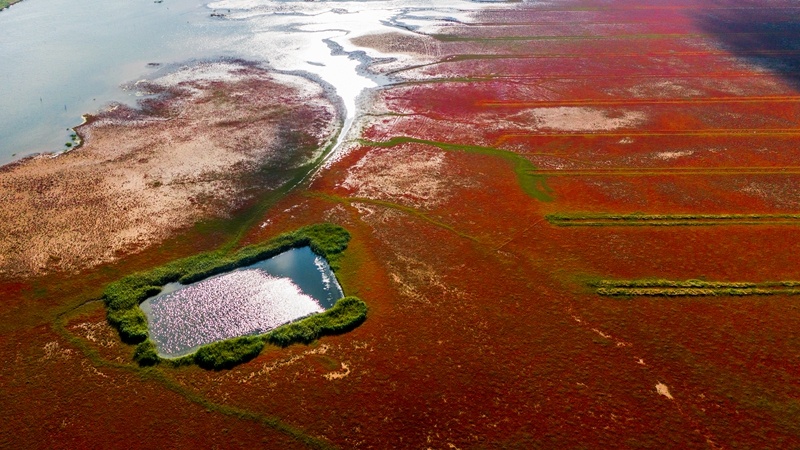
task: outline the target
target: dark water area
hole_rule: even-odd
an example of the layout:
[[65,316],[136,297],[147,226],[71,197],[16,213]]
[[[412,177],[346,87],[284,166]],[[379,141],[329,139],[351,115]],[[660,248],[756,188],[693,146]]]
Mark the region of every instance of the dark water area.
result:
[[245,269],[259,269],[275,277],[291,279],[303,292],[316,300],[324,309],[328,309],[334,305],[337,300],[343,297],[343,292],[335,276],[324,258],[316,254],[308,247],[303,247],[284,252],[274,257],[246,267]]
[[155,343],[160,355],[166,357],[177,357],[191,353],[202,345],[239,336],[264,333],[281,325],[329,309],[344,294],[325,259],[313,253],[309,247],[290,250],[264,261],[187,285],[172,283],[166,285],[160,294],[143,302],[141,307],[147,316],[150,336]]
[[800,90],[800,10],[796,7],[769,6],[762,4],[732,3],[730,8],[706,10],[694,18],[700,30],[713,36],[720,46],[745,62],[758,66],[778,74],[796,89]]

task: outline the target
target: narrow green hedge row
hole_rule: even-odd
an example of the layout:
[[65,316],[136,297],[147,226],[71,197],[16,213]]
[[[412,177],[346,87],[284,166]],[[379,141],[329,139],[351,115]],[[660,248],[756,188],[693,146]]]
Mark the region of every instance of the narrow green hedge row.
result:
[[[343,227],[326,223],[307,226],[290,233],[283,234],[265,243],[245,247],[232,254],[217,251],[200,254],[170,263],[146,272],[132,274],[108,286],[104,293],[108,322],[118,330],[123,341],[130,344],[138,344],[133,358],[142,365],[152,365],[160,361],[153,343],[148,338],[147,318],[138,305],[148,298],[159,293],[163,285],[176,281],[185,284],[194,282],[266,259],[293,248],[308,246],[317,254],[326,258],[334,271],[338,269],[338,262],[350,239],[349,233]],[[334,307],[324,313],[281,327],[262,337],[247,336],[203,346],[195,354],[171,361],[176,364],[194,362],[204,367],[217,369],[230,367],[253,358],[260,352],[266,340],[284,346],[296,342],[309,342],[322,335],[346,331],[360,324],[366,318],[366,304],[354,297],[347,297],[338,301]],[[278,337],[269,337],[278,330],[282,330]],[[289,332],[283,328],[297,326]]]
[[774,289],[752,288],[597,288],[597,295],[623,297],[637,296],[664,297],[713,296],[745,296],[800,295],[800,289]]
[[339,334],[353,329],[359,325],[366,319],[367,305],[360,299],[350,296],[338,300],[334,306],[323,313],[313,315],[299,321],[282,326],[264,335],[252,336],[245,336],[205,345],[193,354],[176,360],[168,360],[172,365],[182,365],[192,362],[204,368],[213,370],[228,369],[252,359],[259,355],[265,344],[269,343],[285,347],[294,343],[309,343],[325,335]]
[[672,280],[651,278],[653,279],[615,280],[602,280],[592,283],[593,286],[604,288],[701,288],[710,288],[714,289],[725,288],[754,288],[760,286],[756,283],[752,282],[730,282],[708,281],[695,279],[683,280]]
[[554,225],[563,227],[586,226],[706,226],[729,225],[796,225],[800,218],[799,214],[650,214],[634,213],[630,214],[578,213],[557,213],[545,215],[547,221]]
[[324,335],[340,334],[351,330],[359,325],[366,319],[367,311],[367,305],[357,297],[350,296],[339,299],[334,306],[323,313],[311,316],[302,320],[282,326],[265,335],[265,339],[270,343],[284,347],[296,343],[309,343]]
[[601,280],[589,282],[590,286],[597,288],[596,293],[600,295],[624,297],[635,296],[662,296],[666,297],[689,296],[740,296],[757,295],[761,296],[770,295],[800,295],[800,281],[759,282],[745,282],[709,281],[692,279],[688,280],[654,279],[622,280]]

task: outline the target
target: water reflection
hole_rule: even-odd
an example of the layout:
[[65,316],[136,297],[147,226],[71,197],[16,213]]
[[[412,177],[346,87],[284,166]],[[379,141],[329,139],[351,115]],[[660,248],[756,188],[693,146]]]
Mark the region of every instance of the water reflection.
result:
[[287,251],[268,260],[240,269],[185,286],[178,283],[172,283],[164,287],[161,294],[144,302],[141,307],[146,313],[151,336],[161,356],[176,357],[190,353],[202,345],[228,338],[265,332],[283,324],[329,308],[344,294],[326,261],[306,247]]
[[0,14],[0,27],[3,31],[0,59],[5,62],[0,92],[0,165],[33,152],[63,150],[69,134],[64,128],[79,125],[82,114],[97,112],[111,100],[132,102],[134,93],[121,90],[117,87],[141,77],[152,77],[154,68],[147,63],[176,63],[197,59],[236,57],[262,62],[275,69],[302,74],[322,81],[342,100],[345,133],[356,115],[357,98],[363,90],[386,82],[384,78],[370,74],[363,68],[373,57],[415,59],[420,56],[401,53],[383,53],[354,45],[349,39],[373,33],[390,32],[410,34],[410,30],[431,32],[455,19],[466,19],[470,11],[485,8],[485,4],[461,0],[384,0],[380,1],[224,0],[204,6],[195,0],[175,0],[159,3],[148,0],[135,0],[121,4],[104,0],[37,0],[23,2]]

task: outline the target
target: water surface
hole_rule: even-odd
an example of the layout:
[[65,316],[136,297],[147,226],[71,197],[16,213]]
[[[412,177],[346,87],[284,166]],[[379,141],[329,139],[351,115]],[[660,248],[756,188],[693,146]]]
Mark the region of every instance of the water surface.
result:
[[147,316],[150,335],[161,356],[175,357],[191,353],[202,345],[243,335],[264,333],[281,325],[330,308],[344,294],[326,260],[312,252],[308,246],[287,251],[267,260],[191,284],[169,283],[159,295],[142,302],[141,308]]
[[123,2],[100,0],[26,0],[0,13],[0,30],[3,36],[0,46],[0,58],[3,62],[3,75],[0,89],[0,165],[27,154],[63,150],[70,134],[67,128],[79,125],[83,114],[98,112],[112,100],[133,104],[136,93],[120,88],[122,84],[147,75],[157,68],[148,63],[184,61],[193,58],[235,56],[237,52],[225,50],[244,27],[231,27],[229,23],[210,21],[207,7],[196,0],[168,0],[157,4],[150,0],[130,0]]
[[121,3],[104,0],[26,0],[0,13],[0,61],[4,61],[0,92],[0,165],[32,153],[64,150],[70,134],[67,128],[79,125],[83,114],[99,112],[112,101],[134,102],[136,93],[119,87],[150,76],[156,68],[148,63],[180,63],[224,57],[242,58],[258,62],[278,70],[302,74],[323,82],[340,98],[344,112],[344,136],[357,113],[357,98],[363,90],[386,83],[387,79],[369,75],[363,65],[375,57],[409,58],[409,55],[385,54],[353,45],[349,38],[377,32],[396,32],[409,34],[411,30],[434,31],[455,18],[466,18],[468,12],[486,7],[485,3],[460,0],[362,0],[351,1],[325,0],[311,2],[303,0],[224,0],[209,4],[196,0],[129,0]]

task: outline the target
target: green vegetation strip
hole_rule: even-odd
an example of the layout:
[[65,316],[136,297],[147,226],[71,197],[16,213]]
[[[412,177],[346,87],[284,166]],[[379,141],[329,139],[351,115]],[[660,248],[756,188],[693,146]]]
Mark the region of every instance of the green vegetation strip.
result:
[[595,288],[597,294],[605,296],[657,296],[666,297],[689,296],[733,296],[800,295],[800,281],[760,282],[727,282],[696,280],[679,281],[662,279],[642,279],[638,280],[601,280],[588,284]]
[[22,0],[0,0],[0,10],[7,8],[12,5]]
[[398,136],[382,142],[363,140],[358,141],[363,145],[375,147],[389,148],[408,143],[414,143],[432,146],[448,152],[461,152],[479,154],[502,158],[512,165],[521,189],[529,196],[540,201],[552,201],[551,190],[545,183],[545,178],[536,173],[537,168],[526,158],[514,152],[490,147],[448,143],[421,139],[404,136]]
[[545,216],[551,224],[564,227],[587,226],[708,226],[731,225],[800,225],[800,214],[641,214],[637,213],[629,214],[586,214],[576,213],[572,214],[558,213]]
[[146,272],[130,275],[108,286],[103,295],[109,323],[118,330],[123,341],[137,345],[133,358],[141,365],[152,365],[168,360],[172,365],[197,364],[205,368],[216,369],[229,368],[253,358],[258,355],[267,342],[283,346],[296,342],[307,343],[323,335],[340,333],[356,327],[365,320],[367,308],[363,301],[355,297],[346,297],[340,300],[328,311],[279,328],[261,336],[246,336],[203,346],[196,353],[178,359],[162,360],[158,355],[154,344],[148,337],[147,318],[138,305],[148,298],[159,293],[163,285],[176,281],[185,284],[194,282],[266,259],[293,248],[308,246],[317,254],[326,258],[334,271],[338,269],[338,262],[350,239],[350,235],[344,228],[331,224],[317,224],[301,228],[293,232],[281,235],[265,243],[246,247],[232,254],[221,251],[205,253],[173,262]]

